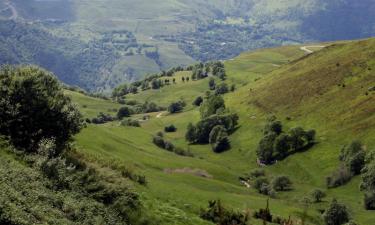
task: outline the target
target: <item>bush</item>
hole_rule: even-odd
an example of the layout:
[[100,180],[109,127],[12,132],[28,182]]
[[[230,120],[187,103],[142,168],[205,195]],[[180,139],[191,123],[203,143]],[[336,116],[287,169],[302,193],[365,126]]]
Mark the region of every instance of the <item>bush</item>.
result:
[[366,210],[375,210],[375,193],[366,193],[364,197],[364,206]]
[[215,126],[211,131],[209,135],[209,143],[211,144],[213,152],[220,153],[226,150],[230,147],[230,145],[227,132],[225,128],[221,125],[217,125],[219,126]]
[[165,149],[165,143],[163,137],[158,136],[154,136],[153,139],[153,143],[157,146],[161,148]]
[[323,191],[319,189],[314,189],[316,190],[313,190],[310,194],[311,197],[315,203],[317,203],[321,202],[324,197],[326,197],[326,195]]
[[220,95],[228,93],[229,91],[228,85],[226,83],[222,83],[216,87],[215,95],[216,93],[216,95]]
[[176,132],[177,130],[177,128],[173,125],[169,125],[171,126],[166,126],[164,129],[165,132]]
[[274,190],[279,191],[283,191],[290,190],[292,187],[292,181],[288,178],[290,177],[284,176],[276,176],[272,181],[272,186]]
[[176,102],[172,103],[171,103],[168,108],[168,112],[171,113],[177,113],[182,111],[185,105],[185,103],[181,101]]
[[345,165],[342,165],[328,177],[326,179],[326,183],[328,188],[333,188],[341,186],[347,183],[351,180],[352,176],[350,171],[349,170]]
[[326,210],[323,215],[323,218],[326,225],[342,225],[348,222],[349,222],[350,216],[348,211],[345,205],[338,203],[336,199],[333,199],[330,205]]
[[193,103],[194,106],[201,106],[201,105],[203,102],[203,98],[200,96],[196,98]]
[[126,107],[121,107],[117,113],[117,117],[120,121],[121,120],[125,117],[130,117],[131,113],[131,112],[130,108],[125,106]]
[[115,118],[108,114],[105,114],[103,113],[101,111],[97,117],[92,119],[92,123],[97,124],[103,124],[107,122],[110,122],[115,120]]
[[76,106],[72,104],[70,98],[66,97],[60,84],[56,78],[50,73],[37,67],[24,66],[20,67],[13,67],[7,66],[0,69],[0,134],[9,136],[13,145],[18,149],[22,149],[28,152],[34,152],[38,149],[38,144],[42,139],[49,138],[54,138],[57,146],[57,153],[61,152],[73,135],[79,132],[82,126],[82,118]]
[[129,126],[136,127],[140,127],[140,124],[138,120],[134,120],[129,118],[129,119],[122,120],[121,123],[122,126]]
[[247,214],[245,214],[231,210],[229,210],[222,205],[220,200],[216,201],[210,201],[207,209],[201,209],[201,213],[200,217],[205,220],[213,222],[214,224],[225,225],[245,225],[249,224],[247,223],[249,219]]
[[255,169],[251,171],[249,175],[251,179],[252,178],[253,180],[253,178],[264,177],[265,175],[265,171],[262,169]]
[[197,139],[197,134],[196,127],[191,123],[189,123],[187,129],[185,136],[185,139],[190,143],[195,143]]
[[344,146],[339,157],[339,158],[346,166],[351,172],[353,175],[357,175],[361,173],[361,171],[365,165],[365,158],[366,154],[360,141],[353,141],[350,145],[346,146]]
[[253,187],[261,193],[261,190],[266,184],[268,187],[269,183],[268,179],[264,177],[259,177],[261,178],[257,178],[253,183]]

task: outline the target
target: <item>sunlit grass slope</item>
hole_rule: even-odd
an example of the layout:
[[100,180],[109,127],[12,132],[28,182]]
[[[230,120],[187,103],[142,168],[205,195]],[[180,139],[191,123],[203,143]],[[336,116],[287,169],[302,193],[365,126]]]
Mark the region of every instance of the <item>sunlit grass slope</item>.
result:
[[[224,203],[241,210],[248,209],[252,211],[265,206],[266,197],[258,194],[254,189],[248,189],[239,183],[238,177],[257,167],[255,153],[267,117],[272,114],[277,116],[283,122],[285,129],[296,126],[317,130],[318,144],[307,152],[297,154],[277,164],[266,168],[266,173],[271,177],[281,173],[290,176],[294,184],[293,191],[277,194],[277,198],[270,201],[272,212],[276,215],[297,217],[302,211],[298,201],[315,188],[325,189],[325,177],[337,167],[339,151],[343,145],[355,139],[360,139],[370,148],[375,148],[375,107],[375,94],[368,91],[369,87],[375,86],[375,39],[333,45],[307,56],[299,47],[286,47],[262,50],[243,54],[237,58],[226,62],[228,78],[227,82],[236,84],[238,89],[233,93],[225,95],[226,106],[240,115],[240,127],[230,138],[232,149],[222,154],[214,154],[208,146],[194,145],[188,146],[184,139],[184,135],[187,123],[199,121],[199,110],[190,105],[183,113],[170,115],[166,113],[158,117],[153,113],[150,120],[142,122],[142,128],[132,128],[119,126],[118,122],[98,126],[90,125],[76,137],[78,150],[92,161],[106,167],[116,164],[130,167],[137,173],[145,174],[149,183],[147,187],[138,188],[150,210],[157,212],[164,224],[206,224],[198,218],[199,208],[206,206],[208,200],[222,199]],[[355,178],[348,184],[340,188],[327,190],[328,196],[325,202],[312,206],[309,211],[309,224],[323,224],[318,209],[324,209],[332,197],[347,204],[358,224],[367,225],[375,220],[375,215],[363,209],[362,200],[363,194],[357,189],[361,178]],[[128,97],[140,101],[154,101],[163,105],[182,98],[189,104],[194,98],[208,90],[207,80],[185,83],[180,82],[181,73],[175,76],[178,84],[165,87],[157,91],[150,90]],[[178,128],[177,132],[165,135],[166,139],[170,140],[177,146],[191,151],[195,157],[182,157],[155,147],[152,143],[152,135],[173,123]],[[89,104],[84,102],[91,100],[72,94],[73,99],[87,107],[85,112],[95,114],[112,103],[100,102]],[[204,176],[194,173],[195,168],[210,176]],[[184,169],[185,173],[173,173],[174,169]]]

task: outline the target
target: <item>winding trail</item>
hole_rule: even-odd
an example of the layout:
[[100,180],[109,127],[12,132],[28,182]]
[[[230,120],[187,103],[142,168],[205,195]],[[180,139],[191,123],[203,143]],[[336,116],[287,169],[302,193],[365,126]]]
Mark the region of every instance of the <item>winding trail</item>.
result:
[[12,4],[10,0],[6,0],[8,1],[5,1],[5,5],[7,5],[7,8],[11,10],[12,14],[8,19],[11,20],[16,20],[18,17],[18,13],[16,9]]
[[308,54],[310,54],[314,53],[314,51],[308,48],[324,48],[327,46],[321,46],[315,45],[317,46],[304,46],[299,49],[303,51],[304,51]]

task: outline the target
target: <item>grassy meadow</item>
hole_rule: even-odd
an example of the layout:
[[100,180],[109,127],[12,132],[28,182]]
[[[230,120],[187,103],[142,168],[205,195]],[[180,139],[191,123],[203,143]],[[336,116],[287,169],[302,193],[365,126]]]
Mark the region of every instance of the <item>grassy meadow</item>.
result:
[[[364,210],[362,200],[364,195],[359,190],[360,177],[356,177],[347,185],[333,189],[326,190],[325,179],[339,164],[338,157],[341,147],[355,139],[361,139],[368,148],[375,148],[375,93],[366,91],[375,83],[375,62],[374,57],[375,39],[335,44],[308,55],[297,46],[261,50],[243,54],[234,59],[225,62],[228,84],[236,84],[237,90],[224,96],[227,107],[240,116],[239,126],[235,133],[230,136],[231,146],[229,151],[219,154],[213,153],[209,145],[187,145],[184,136],[187,125],[191,122],[196,123],[200,119],[199,108],[191,106],[191,102],[198,96],[203,96],[208,89],[208,79],[196,81],[182,82],[181,77],[190,75],[188,71],[175,74],[177,84],[166,86],[159,90],[149,90],[126,97],[140,102],[149,101],[165,106],[174,101],[182,99],[188,104],[185,110],[179,114],[151,113],[149,120],[141,122],[141,128],[119,126],[119,121],[100,125],[90,125],[76,136],[76,147],[88,160],[96,164],[104,170],[113,169],[124,166],[135,172],[146,176],[148,183],[147,187],[135,185],[136,190],[141,194],[148,210],[155,212],[162,224],[210,224],[199,217],[200,208],[207,206],[209,200],[221,199],[224,203],[236,209],[253,211],[266,206],[267,196],[261,195],[253,188],[247,188],[240,183],[238,178],[258,167],[255,152],[268,116],[274,115],[283,122],[285,130],[297,126],[317,131],[318,144],[308,151],[296,154],[265,169],[268,178],[281,174],[289,176],[293,182],[293,191],[278,193],[276,198],[269,201],[272,214],[298,219],[303,211],[299,201],[315,188],[325,189],[328,195],[323,203],[313,204],[308,211],[308,224],[323,224],[319,210],[324,210],[332,198],[336,198],[348,206],[355,220],[362,225],[367,225],[375,221],[375,216],[372,212]],[[85,116],[89,117],[118,108],[119,104],[93,98],[71,92],[67,92],[79,106]],[[172,141],[176,146],[192,152],[195,157],[183,157],[156,147],[152,142],[152,135],[173,123],[177,128],[177,132],[165,134],[165,139]],[[261,224],[252,218],[251,224]],[[144,115],[134,115],[135,119]]]

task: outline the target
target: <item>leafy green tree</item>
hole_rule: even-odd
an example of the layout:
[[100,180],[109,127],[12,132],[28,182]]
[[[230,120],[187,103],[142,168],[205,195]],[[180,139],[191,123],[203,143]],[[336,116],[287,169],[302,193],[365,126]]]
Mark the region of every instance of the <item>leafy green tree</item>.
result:
[[278,154],[280,158],[285,158],[287,155],[290,148],[289,140],[289,136],[285,134],[281,134],[275,139],[274,144],[274,151]]
[[173,125],[166,126],[164,129],[165,132],[176,132],[177,128],[172,124]]
[[179,102],[175,102],[170,104],[168,108],[168,112],[171,113],[177,113],[182,111],[184,107],[184,103],[180,101]]
[[338,203],[336,199],[333,199],[330,205],[326,210],[323,215],[323,218],[326,225],[342,225],[350,221],[350,216],[347,208],[345,205]]
[[80,131],[82,124],[82,118],[77,108],[71,102],[70,98],[65,96],[60,84],[56,78],[50,73],[37,67],[24,66],[16,67],[6,66],[0,69],[0,134],[9,136],[13,145],[17,148],[30,152],[35,152],[41,140],[45,139],[54,138],[57,150],[55,154],[59,154],[64,148],[66,143],[70,140],[72,136]]
[[295,127],[297,128],[292,128],[289,133],[290,133],[290,142],[292,150],[297,151],[301,150],[305,145],[305,139],[304,141],[305,133],[304,129],[300,127]]
[[289,177],[281,175],[276,177],[272,180],[272,186],[274,190],[279,191],[283,191],[291,189],[292,185],[292,182]]
[[310,194],[311,197],[315,203],[317,203],[321,202],[324,197],[326,197],[325,191],[324,193],[323,191],[319,189],[314,189],[316,190],[313,190]]
[[260,192],[261,192],[262,187],[266,186],[264,185],[269,185],[270,183],[267,178],[264,177],[260,177],[256,179],[253,183],[253,187]]
[[209,135],[209,143],[211,144],[213,152],[219,153],[224,151],[228,149],[230,146],[228,135],[226,129],[221,125],[216,125],[211,131]]
[[270,162],[271,164],[274,159],[274,142],[277,137],[276,133],[272,133],[274,132],[268,134],[264,137],[262,139],[260,142],[256,153],[259,159],[260,160],[264,163],[269,164]]
[[225,105],[224,100],[221,96],[211,95],[207,97],[207,98],[201,106],[200,110],[201,118],[203,119],[215,114],[216,114],[217,111],[222,108],[225,109]]
[[189,123],[187,129],[187,131],[185,135],[185,139],[190,143],[195,143],[197,139],[197,135],[196,128],[192,123]]
[[373,151],[374,152],[370,152],[366,158],[366,164],[362,172],[362,182],[360,187],[362,191],[365,191],[364,203],[367,210],[375,210],[375,152]]
[[125,117],[130,117],[131,113],[131,111],[129,107],[123,106],[125,107],[121,107],[118,111],[117,114],[117,118],[121,120]]
[[282,123],[279,121],[272,121],[270,122],[266,125],[264,130],[264,134],[267,134],[273,132],[277,134],[278,135],[280,135],[281,134],[283,130],[282,129]]

